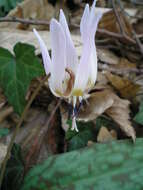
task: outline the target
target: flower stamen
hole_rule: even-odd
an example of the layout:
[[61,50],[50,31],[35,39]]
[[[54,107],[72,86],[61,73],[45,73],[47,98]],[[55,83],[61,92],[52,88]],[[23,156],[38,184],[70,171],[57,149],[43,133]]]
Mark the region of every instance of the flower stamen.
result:
[[75,76],[73,72],[68,68],[65,69],[65,70],[69,75],[70,77],[67,83],[67,87],[66,90],[63,95],[66,96],[68,96],[71,92],[74,84],[75,78]]
[[76,122],[76,107],[77,97],[75,96],[73,96],[73,108],[72,121],[72,126],[71,130],[75,130],[74,129],[78,132],[78,130]]

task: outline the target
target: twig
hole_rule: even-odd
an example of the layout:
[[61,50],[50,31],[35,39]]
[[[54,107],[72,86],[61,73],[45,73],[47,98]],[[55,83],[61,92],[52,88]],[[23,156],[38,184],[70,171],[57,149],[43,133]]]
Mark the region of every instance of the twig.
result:
[[[140,50],[140,52],[143,56],[143,46],[141,42],[134,29],[132,29],[132,33]],[[126,17],[126,12],[124,10],[122,5],[120,1],[118,1],[118,3],[120,7],[121,10]],[[130,22],[129,19],[128,22]],[[113,2],[113,4],[114,4],[114,3]]]
[[120,28],[120,30],[122,34],[122,35],[126,35],[125,34],[121,21],[117,10],[115,4],[114,0],[112,0],[112,4],[114,13],[115,15]]
[[24,24],[39,25],[47,25],[45,26],[49,25],[49,22],[45,20],[40,20],[26,19],[15,17],[2,17],[1,19],[0,17],[0,22],[16,22]]
[[[20,18],[14,17],[3,17],[5,18],[0,18],[0,22],[15,22],[24,24],[37,25],[42,25],[49,26],[49,22],[45,20],[41,20],[27,19]],[[119,39],[123,39],[124,37],[123,35],[112,32],[105,29],[97,29],[97,33],[98,32],[102,34],[109,35],[107,36],[114,37]],[[70,27],[79,28],[80,26],[78,24],[72,23],[71,22]],[[132,39],[126,36],[126,38],[125,36],[126,40],[134,44],[135,44],[135,41]]]
[[140,50],[140,52],[142,55],[143,57],[143,45],[140,40],[137,36],[137,35],[134,29],[133,28],[132,32],[136,41],[138,46]]
[[10,155],[10,153],[12,149],[14,142],[16,136],[22,123],[23,123],[23,121],[26,116],[28,110],[33,101],[37,95],[39,91],[45,82],[49,77],[49,75],[45,77],[39,85],[32,95],[25,108],[18,123],[11,139],[10,143],[8,147],[7,153],[4,159],[3,163],[1,167],[0,180],[0,190],[1,188],[1,187],[5,171],[8,159],[9,159]]
[[136,43],[133,39],[126,35],[125,37],[124,35],[112,32],[105,29],[97,29],[97,33],[98,32],[102,34],[105,34],[111,37],[114,37],[120,39],[125,39],[129,42],[133,44],[137,44]]
[[121,22],[120,17],[116,8],[115,4],[115,0],[112,0],[112,4],[114,13],[115,15],[120,28],[121,34],[123,37],[121,38],[124,38],[129,41],[134,43],[134,40],[127,35],[124,30],[124,28]]
[[135,16],[130,15],[129,13],[125,11],[123,5],[122,5],[120,0],[117,0],[117,2],[120,6],[121,11],[127,16],[132,18],[141,19],[143,18],[138,16],[137,15]]
[[108,66],[108,64],[103,64],[101,63],[98,65],[99,69],[108,71],[118,74],[134,73],[139,74],[143,74],[143,69],[131,68],[127,68],[121,69],[123,68],[119,69],[118,67],[118,69]]
[[[109,36],[110,37],[114,37],[120,39],[124,39],[124,38],[131,43],[136,44],[136,43],[133,39],[126,35],[124,37],[124,35],[109,31],[110,30],[102,29],[97,29],[97,32],[104,35],[104,34]],[[79,28],[80,26],[78,24],[72,23],[69,25],[72,27]]]
[[[39,133],[38,136],[37,135],[34,141],[31,146],[31,151],[29,151],[29,152],[26,159],[26,166],[25,170],[26,172],[29,167],[30,160],[32,156],[35,152],[35,148],[37,151],[37,149],[39,150],[43,141],[43,140],[40,141],[40,138],[43,137],[42,140],[43,138],[44,140],[46,133],[47,135],[47,130],[49,129],[49,125],[54,116],[54,115],[59,107],[61,103],[61,101],[63,100],[59,99],[55,107],[51,113],[49,118],[48,119],[46,123],[42,128]],[[43,136],[44,134],[44,138]]]

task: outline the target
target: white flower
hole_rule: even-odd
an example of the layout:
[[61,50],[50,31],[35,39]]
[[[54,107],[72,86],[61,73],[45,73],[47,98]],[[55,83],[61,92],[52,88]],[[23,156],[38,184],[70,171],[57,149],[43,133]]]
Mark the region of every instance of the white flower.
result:
[[[77,97],[81,103],[83,97],[84,98],[87,95],[89,90],[94,86],[96,80],[97,74],[97,56],[96,51],[95,40],[94,40],[97,27],[99,21],[103,14],[99,11],[95,12],[95,5],[96,1],[94,1],[92,6],[90,10],[88,3],[86,6],[83,15],[81,19],[80,28],[82,43],[83,45],[82,50],[82,54],[80,60],[79,60],[73,43],[65,16],[62,10],[60,10],[59,23],[56,19],[52,19],[50,23],[50,31],[52,50],[52,54],[51,59],[46,46],[44,42],[41,38],[37,31],[33,29],[34,33],[38,39],[40,45],[45,71],[47,75],[50,73],[49,86],[52,92],[55,96],[60,97],[72,99],[74,109],[76,105]],[[76,124],[76,117],[73,108],[73,116],[72,129],[78,130]]]

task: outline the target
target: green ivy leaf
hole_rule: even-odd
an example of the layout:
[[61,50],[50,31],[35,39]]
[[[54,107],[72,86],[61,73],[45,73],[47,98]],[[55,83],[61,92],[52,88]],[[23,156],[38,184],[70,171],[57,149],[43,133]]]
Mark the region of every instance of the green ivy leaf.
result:
[[143,102],[140,104],[139,111],[136,115],[134,119],[136,122],[143,125]]
[[9,129],[5,128],[0,128],[0,138],[8,134],[9,133]]
[[66,134],[66,140],[68,140],[68,151],[74,150],[85,147],[87,144],[89,140],[95,140],[94,126],[93,125],[91,122],[84,123],[82,122],[77,122],[77,126],[79,130],[78,134],[76,131],[72,131],[70,127]]
[[108,128],[109,129],[115,129],[117,126],[111,118],[106,117],[103,115],[102,115],[96,118],[96,130],[98,130],[99,131],[102,126],[104,126]]
[[16,7],[17,3],[21,2],[23,0],[0,0],[0,6],[2,6],[3,7],[5,11],[9,11],[13,8]]
[[0,48],[0,84],[1,86],[4,90],[4,92],[7,97],[9,102],[14,108],[15,112],[21,114],[25,106],[25,96],[28,89],[30,83],[33,78],[43,75],[44,71],[43,67],[39,60],[35,55],[34,53],[35,49],[34,46],[22,43],[17,43],[14,48],[15,57],[6,49],[2,48]]
[[95,190],[129,190],[133,189],[140,190],[143,186],[143,182],[142,178],[143,174],[143,153],[142,149],[143,145],[143,139],[137,139],[135,144],[128,140],[119,141],[115,141],[105,144],[94,144],[93,146],[63,154],[51,156],[45,162],[40,165],[35,166],[27,175],[24,180],[24,184],[22,190],[60,190],[68,190],[72,189],[77,190],[86,190],[90,189]]

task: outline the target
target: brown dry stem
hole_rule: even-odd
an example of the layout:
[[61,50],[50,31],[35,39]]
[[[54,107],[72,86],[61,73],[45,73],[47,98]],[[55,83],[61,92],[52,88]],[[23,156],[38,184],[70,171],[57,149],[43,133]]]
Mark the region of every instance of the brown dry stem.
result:
[[12,149],[14,142],[15,139],[20,127],[22,124],[30,107],[33,101],[37,95],[41,88],[44,84],[45,82],[49,77],[49,75],[45,77],[39,85],[32,95],[25,108],[16,127],[12,137],[10,143],[8,147],[7,153],[2,164],[0,176],[0,189],[1,187],[4,176],[5,171],[8,159],[9,159],[10,153]]

